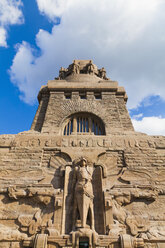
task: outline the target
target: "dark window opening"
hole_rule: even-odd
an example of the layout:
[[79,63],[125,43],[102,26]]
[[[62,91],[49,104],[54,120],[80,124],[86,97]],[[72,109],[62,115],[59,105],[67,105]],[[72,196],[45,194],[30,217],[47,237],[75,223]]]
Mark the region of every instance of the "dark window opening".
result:
[[88,133],[89,131],[89,129],[88,118],[86,118],[86,129]]
[[64,131],[64,135],[66,135],[66,127],[65,125]]
[[105,130],[103,122],[96,116],[88,114],[83,113],[81,114],[77,114],[73,116],[68,119],[67,123],[64,128],[63,135],[70,135],[73,133],[81,134],[85,133],[97,135],[105,135]]
[[95,99],[101,99],[101,93],[94,93]]
[[80,241],[79,244],[79,248],[88,248],[89,246],[89,242],[85,241]]
[[79,118],[77,118],[77,132],[79,132],[79,128],[80,126],[79,122]]
[[71,99],[71,93],[64,93],[65,99]]
[[86,99],[86,93],[82,92],[79,93],[80,99]]
[[79,248],[88,248],[89,246],[89,238],[87,237],[80,237],[79,240]]
[[82,118],[80,118],[80,131],[82,134]]
[[83,70],[80,70],[80,74],[85,74],[87,73]]

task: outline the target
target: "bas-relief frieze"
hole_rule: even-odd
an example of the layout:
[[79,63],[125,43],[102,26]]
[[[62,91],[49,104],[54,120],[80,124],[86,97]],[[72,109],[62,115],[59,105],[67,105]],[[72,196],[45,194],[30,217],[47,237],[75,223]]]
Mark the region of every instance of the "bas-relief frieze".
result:
[[[156,226],[149,227],[148,219],[145,219],[144,216],[134,215],[131,210],[125,207],[138,200],[145,200],[149,202],[153,201],[157,198],[158,194],[151,189],[149,190],[143,189],[131,189],[127,186],[129,188],[121,189],[117,188],[106,190],[105,195],[106,210],[111,212],[106,216],[110,216],[112,213],[112,223],[108,223],[106,228],[107,234],[111,236],[118,233],[122,235],[126,232],[124,228],[129,228],[131,235],[135,236],[140,235],[146,239],[151,239],[164,237],[164,229],[162,225],[158,230]],[[18,234],[18,240],[24,239],[28,239],[25,233],[21,236],[22,231],[28,233],[31,238],[33,234],[39,233],[43,230],[47,230],[50,235],[58,236],[59,233],[51,221],[52,217],[49,215],[43,215],[43,210],[38,209],[34,214],[20,214],[18,217],[18,223],[21,225],[20,232],[17,229],[13,234],[13,230],[8,230],[9,236],[6,236],[6,240],[11,235],[16,241]],[[55,212],[63,208],[63,192],[58,192],[53,189],[50,185],[46,191],[44,185],[36,185],[36,187],[26,188],[27,189],[13,187],[9,187],[7,192],[9,197],[14,200],[18,200],[23,198],[32,197],[34,196],[38,198],[38,202],[42,202],[46,205],[50,204],[52,196],[55,200],[54,204],[55,208]],[[84,196],[87,198],[85,202],[84,209],[86,209],[86,204],[93,208],[91,194],[93,195],[93,192],[90,190],[91,178],[92,175],[90,167],[88,168],[85,164],[84,167],[79,163],[76,172],[74,166],[70,163],[68,167],[73,166],[73,176],[73,183],[75,177],[75,185],[82,185],[77,192],[76,190],[76,186],[72,186],[75,188],[75,192],[81,199],[81,193],[86,192]],[[89,236],[91,243],[93,238],[97,238],[97,236],[92,230],[84,229],[77,231],[72,234],[72,240],[73,238],[75,243],[78,238],[85,236]],[[83,197],[82,199],[82,204],[79,205],[79,209],[83,208]],[[83,212],[86,217],[86,215],[83,209],[82,216],[82,222],[83,220]],[[98,178],[96,173],[95,175],[96,178],[98,186]],[[4,233],[7,230],[4,225]],[[82,182],[86,182],[84,187]],[[57,221],[57,215],[54,220]],[[85,158],[84,160],[86,164],[87,163]],[[52,161],[53,164],[57,161]],[[79,195],[79,191],[80,189],[80,197]],[[88,197],[89,199],[89,205],[88,202]],[[55,170],[57,170],[55,165]],[[48,196],[50,198],[47,200]],[[72,204],[75,205],[76,210],[76,204]],[[74,192],[74,189],[71,191]],[[65,180],[69,180],[69,178]],[[94,178],[92,181],[94,182]],[[73,224],[75,223],[73,220]],[[79,221],[77,224],[79,225]],[[92,224],[92,218],[91,221]]]
[[48,136],[46,137],[42,136],[38,137],[30,136],[32,137],[26,136],[16,136],[16,138],[8,143],[9,144],[4,144],[3,140],[0,140],[0,147],[6,146],[13,147],[85,147],[90,148],[91,147],[115,148],[155,148],[155,145],[152,139],[143,138],[143,139],[132,137],[113,136],[108,138],[100,137],[99,138],[93,137],[72,137],[64,138],[60,136],[60,137],[57,136],[52,138],[52,136],[50,137]]

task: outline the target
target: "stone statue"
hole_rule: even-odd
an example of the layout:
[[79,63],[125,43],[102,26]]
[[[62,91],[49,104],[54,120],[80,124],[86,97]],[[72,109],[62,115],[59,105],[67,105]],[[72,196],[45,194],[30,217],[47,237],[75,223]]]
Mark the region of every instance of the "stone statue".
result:
[[104,67],[102,67],[102,68],[98,70],[99,74],[98,76],[105,80],[108,80],[110,78],[107,78],[106,73],[106,71]]
[[[94,229],[94,219],[93,204],[93,200],[94,196],[93,193],[92,180],[93,168],[91,168],[87,165],[87,161],[85,158],[81,158],[78,162],[77,165],[74,170],[73,180],[74,194],[73,218],[73,230],[75,230],[77,222],[78,222],[78,214],[79,212],[80,222],[80,226],[78,227],[85,228],[86,228],[88,223],[93,231]],[[89,211],[90,220],[87,220],[88,214]]]
[[65,74],[66,70],[65,68],[61,67],[59,73],[59,77],[60,79],[64,79],[65,78]]
[[94,74],[94,66],[92,62],[92,60],[90,60],[87,66],[87,73],[92,74]]
[[75,60],[74,59],[72,66],[72,73],[75,74],[79,74],[80,73],[80,69],[78,63],[77,64]]

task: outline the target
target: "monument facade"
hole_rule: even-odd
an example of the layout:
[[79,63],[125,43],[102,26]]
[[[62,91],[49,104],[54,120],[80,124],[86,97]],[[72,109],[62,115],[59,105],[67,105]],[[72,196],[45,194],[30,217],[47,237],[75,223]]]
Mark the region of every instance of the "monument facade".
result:
[[127,96],[123,87],[118,86],[117,82],[107,78],[105,68],[98,69],[91,60],[74,60],[72,64],[66,69],[62,67],[59,72],[59,77],[49,81],[46,86],[41,87],[38,97],[39,105],[30,130],[16,135],[0,135],[0,248],[67,248],[71,247],[78,248],[165,248],[165,136],[149,136],[143,133],[135,132],[126,106]]

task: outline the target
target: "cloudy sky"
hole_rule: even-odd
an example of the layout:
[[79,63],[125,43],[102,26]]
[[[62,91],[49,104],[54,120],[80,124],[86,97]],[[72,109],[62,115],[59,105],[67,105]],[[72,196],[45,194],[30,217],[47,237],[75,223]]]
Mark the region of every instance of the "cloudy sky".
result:
[[113,80],[117,80],[120,86],[124,86],[127,92],[129,99],[127,104],[134,126],[137,131],[144,132],[154,135],[165,135],[165,13],[165,0],[0,0],[0,78],[1,82],[0,101],[0,133],[17,133],[30,128],[38,104],[36,98],[40,86],[56,76],[61,66],[66,67],[71,63],[73,59],[92,59],[97,66],[106,68],[108,76]]

